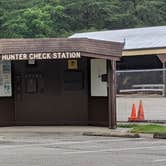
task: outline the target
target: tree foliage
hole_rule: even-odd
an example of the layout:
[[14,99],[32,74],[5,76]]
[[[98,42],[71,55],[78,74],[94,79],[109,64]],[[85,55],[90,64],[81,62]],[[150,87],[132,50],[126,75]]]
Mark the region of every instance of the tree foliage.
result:
[[129,28],[147,26],[151,26],[166,25],[166,0],[100,0],[27,0],[0,0],[0,38],[27,38],[50,37],[64,37],[76,32],[91,31],[97,30],[114,29]]

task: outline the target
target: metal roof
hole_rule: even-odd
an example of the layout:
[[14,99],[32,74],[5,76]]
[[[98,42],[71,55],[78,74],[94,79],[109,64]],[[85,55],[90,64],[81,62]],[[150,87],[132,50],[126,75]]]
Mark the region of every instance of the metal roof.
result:
[[86,38],[102,40],[108,41],[125,42],[125,45],[124,50],[135,50],[139,49],[158,48],[166,48],[166,26],[157,26],[155,27],[136,28],[130,29],[113,30],[103,31],[94,32],[82,33],[77,33],[71,36],[70,38]]

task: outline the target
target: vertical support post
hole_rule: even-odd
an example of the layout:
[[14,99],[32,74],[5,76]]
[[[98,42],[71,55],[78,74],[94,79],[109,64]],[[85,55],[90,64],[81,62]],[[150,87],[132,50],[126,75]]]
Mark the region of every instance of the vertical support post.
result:
[[162,62],[163,66],[163,82],[164,86],[163,91],[163,96],[166,97],[166,70],[165,72],[166,68],[166,62],[164,62],[166,61]]
[[116,62],[115,60],[109,61],[111,60],[107,60],[107,73],[108,77],[107,84],[108,100],[108,112],[109,124],[109,128],[112,129],[116,129],[117,127],[116,110]]
[[163,97],[166,97],[166,70],[165,72],[166,68],[166,54],[160,54],[156,56],[160,59],[161,63],[162,61],[163,73],[163,86],[164,84],[163,91]]

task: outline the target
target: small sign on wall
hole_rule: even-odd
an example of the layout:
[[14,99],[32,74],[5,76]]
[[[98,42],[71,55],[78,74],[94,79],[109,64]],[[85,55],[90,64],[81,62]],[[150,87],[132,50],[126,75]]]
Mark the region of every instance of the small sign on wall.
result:
[[91,96],[107,96],[107,82],[101,78],[105,75],[106,75],[107,71],[106,66],[107,66],[106,64],[106,60],[102,59],[91,59]]
[[68,69],[78,69],[78,64],[77,60],[68,60]]

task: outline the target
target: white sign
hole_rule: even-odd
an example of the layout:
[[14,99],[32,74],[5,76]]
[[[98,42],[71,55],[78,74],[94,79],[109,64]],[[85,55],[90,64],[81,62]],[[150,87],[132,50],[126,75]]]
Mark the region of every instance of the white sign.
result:
[[4,54],[0,55],[1,59],[2,60],[6,61],[11,60],[9,61],[16,60],[33,60],[48,59],[72,59],[81,58],[81,53],[79,52],[55,52],[53,53],[32,53],[26,54],[28,53],[14,54]]
[[0,61],[0,97],[5,97],[12,96],[12,92],[11,77],[11,62],[9,61]]
[[106,70],[107,72],[106,65],[107,67],[106,62],[106,60],[100,59],[91,59],[91,96],[107,96],[107,82],[103,82],[101,76],[102,78],[102,75],[107,73]]

